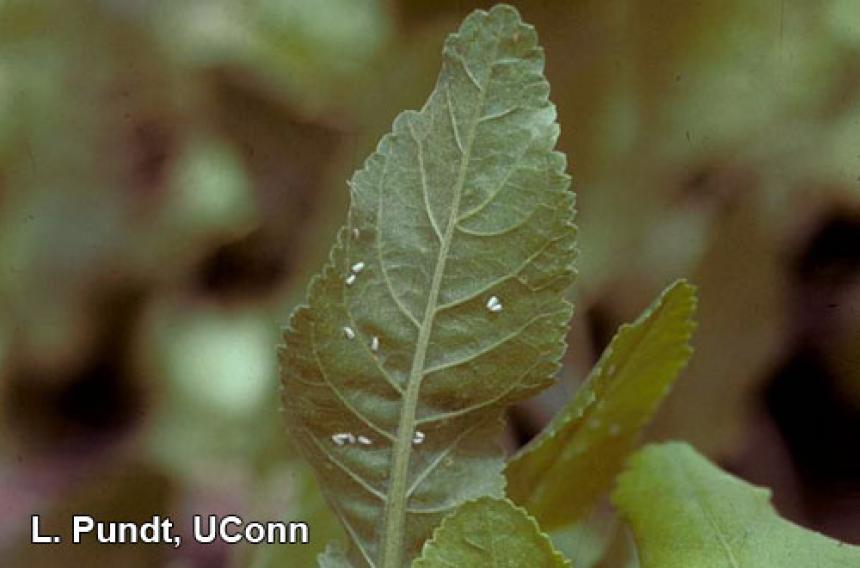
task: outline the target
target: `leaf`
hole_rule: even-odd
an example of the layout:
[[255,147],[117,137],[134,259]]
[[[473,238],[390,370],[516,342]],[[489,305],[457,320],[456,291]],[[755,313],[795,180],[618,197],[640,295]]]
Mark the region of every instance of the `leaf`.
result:
[[684,281],[678,281],[669,287],[634,323],[622,326],[575,397],[559,414],[544,432],[509,462],[506,471],[509,498],[526,507],[548,531],[584,518],[601,496],[605,494],[639,440],[642,428],[646,425],[691,355],[689,341],[695,326],[693,320],[696,304],[695,288]]
[[608,496],[604,497],[587,518],[552,531],[547,531],[547,535],[557,550],[578,568],[634,568],[631,561],[635,559],[636,551],[631,532],[618,516],[616,511],[610,507]]
[[542,533],[537,523],[524,509],[517,507],[508,500],[484,498],[461,505],[456,512],[447,517],[424,547],[421,557],[412,564],[413,568],[448,568],[453,567],[520,568],[526,566],[537,568],[548,568],[567,567],[571,564],[553,547],[548,537]]
[[319,555],[318,562],[319,568],[348,568],[350,563],[346,555],[346,551],[336,541],[328,544],[325,551]]
[[771,504],[769,491],[749,484],[722,471],[684,442],[648,446],[631,459],[628,470],[620,476],[613,500],[633,527],[643,568],[701,567],[790,568],[855,568],[860,565],[860,547],[847,545],[820,534],[802,528],[779,517]]
[[502,6],[472,14],[445,44],[443,66],[436,86],[422,111],[402,113],[362,169],[353,176],[348,226],[341,229],[327,265],[309,287],[309,305],[294,312],[280,352],[284,403],[289,427],[317,473],[326,496],[353,542],[348,556],[354,565],[400,568],[415,557],[435,526],[459,504],[482,496],[503,494],[503,454],[496,441],[504,407],[547,386],[556,372],[572,307],[562,298],[574,275],[575,239],[573,201],[563,155],[552,150],[559,132],[543,72],[544,60],[533,28],[521,22],[514,8]]

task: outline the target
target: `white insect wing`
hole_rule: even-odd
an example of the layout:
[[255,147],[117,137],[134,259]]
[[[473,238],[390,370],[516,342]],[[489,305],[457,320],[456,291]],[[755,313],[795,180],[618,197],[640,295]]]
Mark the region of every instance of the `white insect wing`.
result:
[[495,313],[502,312],[503,306],[500,300],[497,296],[493,296],[488,299],[486,304],[486,308],[490,311]]
[[343,433],[337,433],[332,435],[331,438],[334,443],[339,446],[342,446],[346,444],[351,444],[355,443],[355,439],[354,435],[350,433],[345,432]]

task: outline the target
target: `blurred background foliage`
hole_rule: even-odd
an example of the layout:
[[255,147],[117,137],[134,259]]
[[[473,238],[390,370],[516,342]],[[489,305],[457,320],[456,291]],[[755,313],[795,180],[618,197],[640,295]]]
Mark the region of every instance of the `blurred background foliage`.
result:
[[[280,418],[275,344],[310,275],[319,269],[347,208],[346,180],[372,150],[399,110],[421,106],[438,73],[442,40],[470,10],[490,3],[445,0],[4,0],[0,7],[0,566],[18,566],[310,567],[318,550],[341,535],[305,467],[292,450]],[[512,412],[510,449],[530,438],[575,388],[620,323],[631,320],[672,279],[686,275],[700,287],[701,303],[695,357],[650,432],[654,439],[684,438],[743,478],[773,487],[779,511],[796,522],[860,544],[860,9],[855,0],[523,1],[514,3],[540,34],[578,200],[581,254],[569,354],[560,386]],[[193,545],[187,537],[183,547],[28,546],[30,513],[43,512],[48,530],[65,526],[71,510],[120,519],[236,512],[251,518],[309,520],[313,545],[271,548]],[[587,522],[554,536],[580,566],[637,566],[627,533],[603,508]]]

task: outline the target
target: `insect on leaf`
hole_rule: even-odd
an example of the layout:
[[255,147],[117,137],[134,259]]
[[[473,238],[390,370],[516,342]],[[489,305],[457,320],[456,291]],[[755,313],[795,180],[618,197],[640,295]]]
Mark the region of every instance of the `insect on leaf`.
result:
[[341,229],[327,265],[309,286],[308,303],[293,314],[280,351],[284,403],[289,427],[317,473],[326,496],[351,538],[350,560],[354,565],[399,568],[413,559],[441,519],[466,500],[504,494],[503,454],[496,440],[504,407],[547,386],[556,372],[572,307],[562,298],[574,275],[575,237],[572,200],[564,155],[553,150],[559,131],[535,31],[509,6],[498,6],[487,12],[475,11],[445,43],[442,69],[435,88],[421,111],[403,113],[350,184],[351,200],[347,225]]
[[683,280],[672,284],[634,323],[622,326],[575,397],[540,436],[509,462],[506,471],[509,498],[526,507],[547,531],[585,518],[601,496],[605,494],[639,440],[641,432],[687,362],[692,352],[689,342],[695,326],[693,319],[696,306],[695,288]]
[[567,568],[571,564],[553,547],[548,537],[541,532],[535,520],[523,509],[504,499],[483,498],[462,505],[452,514],[446,518],[435,532],[432,539],[425,544],[422,554],[413,564],[413,568],[441,568],[478,566],[488,568],[511,568],[528,566],[534,568]]
[[860,565],[860,547],[847,545],[820,534],[802,528],[779,517],[771,504],[769,491],[749,484],[722,471],[684,442],[647,446],[630,460],[629,470],[621,475],[612,500],[631,524],[636,539],[643,568],[686,568],[692,566],[704,568],[742,567],[757,568],[855,568]]

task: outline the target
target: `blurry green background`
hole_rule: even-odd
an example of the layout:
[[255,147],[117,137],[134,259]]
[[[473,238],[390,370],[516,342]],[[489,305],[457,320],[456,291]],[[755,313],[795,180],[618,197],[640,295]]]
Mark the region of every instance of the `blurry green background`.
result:
[[[347,208],[346,182],[402,109],[421,107],[439,72],[441,43],[470,10],[490,4],[442,0],[3,0],[0,14],[0,566],[308,567],[327,541],[341,536],[282,426],[274,345],[307,280],[321,265]],[[774,489],[777,508],[790,519],[846,541],[860,544],[860,5],[855,0],[562,0],[513,2],[540,35],[578,201],[581,251],[574,320],[562,386],[513,411],[510,449],[527,440],[570,395],[620,323],[633,319],[668,282],[685,275],[699,286],[701,299],[695,356],[649,434],[656,439],[685,438],[732,472]],[[131,521],[162,514],[183,522],[194,513],[240,513],[249,518],[310,520],[312,545],[275,548],[185,544],[177,550],[154,546],[29,546],[29,516],[42,512],[47,531],[65,528],[72,511]],[[605,510],[588,522],[558,539],[579,566],[636,566],[625,533]]]

